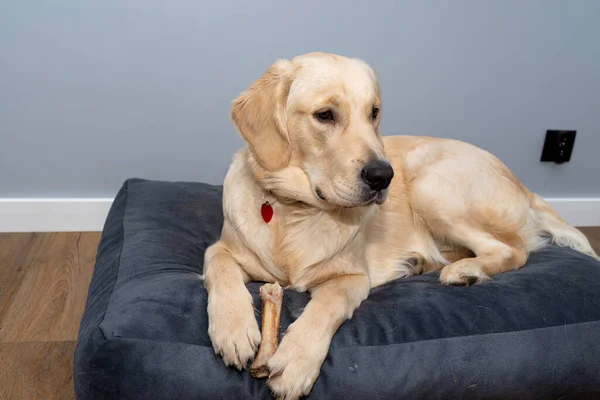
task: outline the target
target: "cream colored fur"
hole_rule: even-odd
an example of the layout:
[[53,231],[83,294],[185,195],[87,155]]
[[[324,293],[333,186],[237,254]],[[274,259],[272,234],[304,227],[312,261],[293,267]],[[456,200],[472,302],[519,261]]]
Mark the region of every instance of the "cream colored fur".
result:
[[[205,253],[205,282],[208,293],[209,334],[215,349],[227,365],[243,368],[255,354],[260,338],[251,297],[244,284],[250,281],[278,282],[289,289],[311,292],[311,300],[299,317],[288,329],[275,355],[268,363],[271,374],[268,383],[276,398],[295,399],[309,392],[317,378],[334,333],[368,295],[371,288],[401,277],[441,269],[440,283],[462,285],[483,282],[495,274],[523,267],[530,252],[552,241],[597,258],[585,236],[562,220],[544,200],[527,190],[502,162],[486,151],[460,141],[422,137],[399,136],[382,138],[379,133],[380,115],[373,118],[374,108],[382,108],[376,73],[362,61],[324,53],[313,53],[277,62],[233,103],[232,119],[249,146],[236,153],[224,183],[223,203],[224,221],[221,238]],[[371,159],[388,159],[396,173],[389,188],[367,199],[359,171]],[[265,199],[274,205],[274,218],[265,224],[259,211]],[[335,115],[335,122],[323,123],[314,114],[329,110]]]

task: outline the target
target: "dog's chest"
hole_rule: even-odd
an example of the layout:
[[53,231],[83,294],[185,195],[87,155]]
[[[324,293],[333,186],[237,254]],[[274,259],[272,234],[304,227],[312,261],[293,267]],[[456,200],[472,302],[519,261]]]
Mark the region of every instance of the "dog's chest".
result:
[[362,244],[363,224],[359,217],[354,221],[344,220],[344,215],[340,212],[330,212],[312,209],[301,209],[283,206],[275,211],[279,213],[276,223],[271,226],[271,252],[272,262],[286,274],[291,287],[302,291],[327,278],[341,268],[338,261],[345,257],[349,249],[354,249]]
[[[262,203],[255,205],[253,212],[245,214],[244,219],[237,224],[238,232],[249,249],[258,257],[262,267],[277,279],[299,289],[303,289],[310,280],[308,276],[314,275],[314,269],[320,269],[320,265],[338,255],[358,233],[360,229],[359,225],[342,224],[336,219],[337,215],[332,215],[323,211],[277,203],[273,206],[273,216],[268,222],[264,220],[261,214]],[[244,214],[236,213],[238,217]]]

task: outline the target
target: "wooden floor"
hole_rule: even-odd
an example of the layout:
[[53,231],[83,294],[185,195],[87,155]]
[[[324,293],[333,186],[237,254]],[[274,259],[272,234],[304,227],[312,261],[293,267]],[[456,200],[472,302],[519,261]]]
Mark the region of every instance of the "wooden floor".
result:
[[72,371],[74,349],[79,325],[95,260],[96,250],[100,237],[100,233],[57,233],[53,234],[0,234],[0,399],[74,399]]
[[[0,365],[2,369],[0,375],[0,399],[28,399],[74,399],[72,373],[72,363],[79,322],[82,314],[95,260],[96,250],[100,237],[100,233],[53,233],[49,234],[0,234]],[[596,251],[600,253],[600,228],[580,228],[590,239]]]
[[600,255],[600,227],[588,227],[586,228],[582,227],[580,228],[579,228],[588,238],[592,246],[597,254]]

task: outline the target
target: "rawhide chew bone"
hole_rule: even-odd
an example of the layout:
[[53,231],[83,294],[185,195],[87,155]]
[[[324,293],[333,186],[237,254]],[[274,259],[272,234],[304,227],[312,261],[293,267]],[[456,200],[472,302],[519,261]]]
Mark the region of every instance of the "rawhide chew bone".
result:
[[255,378],[266,378],[269,374],[267,363],[276,352],[278,345],[278,337],[280,325],[280,317],[282,304],[283,290],[281,286],[277,282],[273,284],[264,284],[260,289],[260,294],[262,302],[262,324],[261,341],[258,353],[250,368],[251,376]]

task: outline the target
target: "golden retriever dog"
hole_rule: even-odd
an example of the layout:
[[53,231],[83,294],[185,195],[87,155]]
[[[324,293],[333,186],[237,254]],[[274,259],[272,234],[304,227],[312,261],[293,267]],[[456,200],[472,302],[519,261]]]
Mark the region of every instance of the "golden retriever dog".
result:
[[[470,285],[486,281],[496,274],[518,269],[526,263],[529,253],[553,241],[597,258],[584,234],[566,223],[544,199],[528,190],[501,161],[488,152],[461,141],[425,137],[379,136],[383,109],[377,77],[372,68],[363,61],[327,53],[312,53],[276,62],[232,103],[232,119],[248,146],[235,154],[224,182],[223,203],[224,221],[221,238],[205,252],[204,277],[208,295],[209,335],[214,348],[226,364],[242,370],[255,355],[261,336],[251,296],[245,285],[249,281],[278,282],[287,289],[310,292],[311,299],[299,317],[289,326],[274,356],[267,362],[270,373],[267,383],[276,398],[296,399],[310,392],[338,328],[369,295],[370,289],[395,279],[441,269],[439,282],[450,285]],[[261,215],[263,205],[273,210],[272,219]]]

